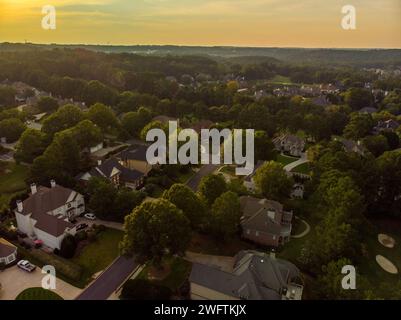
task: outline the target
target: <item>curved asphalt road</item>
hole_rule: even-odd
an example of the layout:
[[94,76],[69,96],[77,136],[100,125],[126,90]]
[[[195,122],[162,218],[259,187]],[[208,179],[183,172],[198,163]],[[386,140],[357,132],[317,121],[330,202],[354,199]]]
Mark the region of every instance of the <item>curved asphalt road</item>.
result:
[[203,165],[197,173],[186,183],[188,187],[192,189],[195,193],[196,192],[200,182],[203,177],[212,173],[217,170],[220,166],[220,165],[209,164],[207,165]]
[[107,300],[111,296],[113,292],[117,290],[123,283],[140,265],[132,258],[128,259],[124,257],[119,257],[93,282],[75,299],[78,300]]
[[[133,259],[135,258],[128,259],[124,257],[119,257],[91,284],[75,299],[78,300],[107,300],[124,282],[140,265]],[[221,165],[208,164],[210,165],[203,165],[199,171],[187,182],[188,187],[189,187],[196,192],[202,177],[212,173],[218,169]]]

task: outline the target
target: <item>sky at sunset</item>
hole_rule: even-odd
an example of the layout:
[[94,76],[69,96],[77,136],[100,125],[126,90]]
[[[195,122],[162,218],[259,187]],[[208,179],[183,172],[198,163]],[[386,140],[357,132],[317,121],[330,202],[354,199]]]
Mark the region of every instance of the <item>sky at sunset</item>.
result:
[[[220,45],[274,47],[354,47],[401,48],[401,0],[234,0],[44,0],[0,0],[0,42],[22,42],[76,44],[137,44]],[[357,29],[345,31],[341,28],[342,6],[348,4],[355,5],[357,12]],[[55,5],[57,12],[57,30],[45,30],[41,29],[42,5]]]

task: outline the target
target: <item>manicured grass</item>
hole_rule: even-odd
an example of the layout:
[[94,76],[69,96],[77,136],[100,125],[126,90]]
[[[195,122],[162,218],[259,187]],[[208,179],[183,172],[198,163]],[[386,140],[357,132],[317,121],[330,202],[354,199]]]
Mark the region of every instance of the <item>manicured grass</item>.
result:
[[72,261],[83,268],[84,278],[89,280],[94,274],[107,268],[119,255],[119,244],[123,237],[123,232],[119,230],[111,229],[110,228],[101,232],[97,235],[97,239],[83,248],[79,255],[73,258]]
[[291,78],[280,75],[277,75],[270,80],[269,79],[269,83],[276,84],[292,84]]
[[34,288],[29,288],[20,293],[16,298],[16,300],[63,300],[63,298],[59,296],[59,295],[52,291],[48,290],[38,287]]
[[[163,279],[154,280],[150,280],[156,282],[161,285],[170,288],[173,292],[181,287],[189,276],[192,267],[191,263],[181,258],[175,257],[169,257],[164,259],[163,263],[163,267],[170,271],[168,273]],[[149,263],[141,272],[138,276],[139,279],[144,279],[149,280],[149,274],[153,268]]]
[[29,168],[25,166],[11,163],[0,162],[0,211],[6,208],[11,198],[15,195],[25,190],[27,186],[25,180],[28,176],[29,172]]
[[285,155],[279,154],[277,157],[276,161],[284,165],[285,166],[298,160],[299,160],[299,158],[287,156]]
[[304,163],[300,165],[291,170],[291,172],[299,173],[309,175],[311,172],[311,168],[309,163]]
[[220,171],[220,172],[225,173],[229,175],[235,176],[236,174],[235,175],[236,166],[229,165],[225,165],[227,166],[222,167]]
[[[376,296],[383,297],[390,293],[386,290],[386,287],[390,288],[399,281],[400,275],[394,275],[386,272],[378,265],[375,259],[376,255],[382,255],[391,261],[398,269],[401,274],[401,223],[395,220],[379,221],[371,221],[370,229],[363,233],[364,237],[362,242],[363,250],[363,256],[356,258],[358,266],[357,271],[363,276],[367,277],[372,286],[375,290]],[[377,238],[379,233],[383,233],[387,234],[395,239],[396,243],[394,248],[386,248],[379,243]]]

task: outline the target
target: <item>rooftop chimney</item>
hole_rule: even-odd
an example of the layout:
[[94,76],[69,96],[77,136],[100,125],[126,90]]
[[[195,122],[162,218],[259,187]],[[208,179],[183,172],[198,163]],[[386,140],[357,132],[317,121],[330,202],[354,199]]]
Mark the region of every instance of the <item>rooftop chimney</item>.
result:
[[50,181],[51,187],[52,188],[56,187],[56,181],[53,179]]
[[37,194],[37,188],[35,183],[32,183],[30,187],[31,187],[31,193],[33,196],[36,192]]
[[21,200],[17,200],[16,204],[17,202],[17,208],[18,212],[22,212],[23,210],[23,204]]

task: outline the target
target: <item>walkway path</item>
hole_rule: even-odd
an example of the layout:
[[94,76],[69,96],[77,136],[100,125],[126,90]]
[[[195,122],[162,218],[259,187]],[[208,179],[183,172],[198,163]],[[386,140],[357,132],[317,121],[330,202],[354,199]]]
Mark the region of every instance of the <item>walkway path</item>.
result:
[[308,162],[310,161],[307,159],[307,155],[304,151],[304,153],[302,153],[301,158],[296,161],[289,164],[284,167],[284,168],[287,172],[291,172],[292,170],[298,166]]
[[295,216],[295,219],[300,220],[306,227],[306,229],[301,233],[296,235],[292,235],[291,237],[296,239],[301,238],[305,236],[310,232],[311,228],[310,226],[305,220],[301,219],[300,218]]

